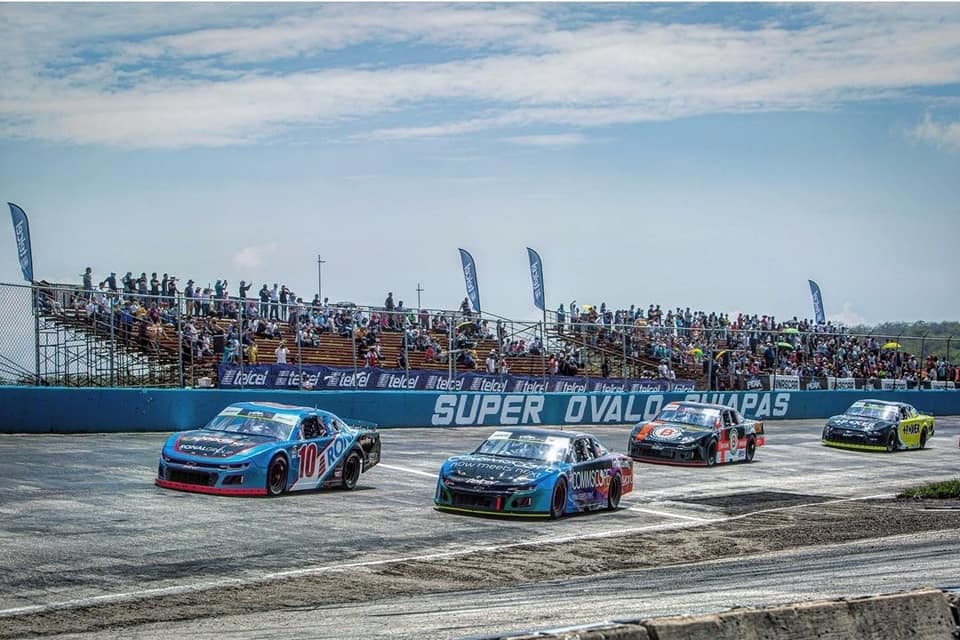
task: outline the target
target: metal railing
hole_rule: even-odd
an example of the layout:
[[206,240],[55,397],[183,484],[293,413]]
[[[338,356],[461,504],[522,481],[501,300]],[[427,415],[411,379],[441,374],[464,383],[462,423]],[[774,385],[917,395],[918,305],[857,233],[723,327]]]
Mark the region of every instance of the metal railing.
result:
[[[889,380],[919,388],[937,383],[956,383],[960,374],[952,364],[960,347],[953,337],[886,335],[854,335],[842,329],[831,333],[790,330],[737,330],[721,327],[667,327],[655,323],[605,324],[580,317],[557,322],[556,313],[548,312],[542,321],[519,321],[485,313],[486,333],[479,336],[460,311],[445,309],[411,309],[388,311],[382,307],[335,303],[319,309],[307,305],[262,303],[259,299],[169,296],[103,291],[85,291],[79,286],[41,283],[37,285],[0,284],[0,382],[11,384],[40,384],[82,386],[156,386],[191,387],[216,375],[216,365],[229,361],[241,368],[253,364],[243,336],[258,327],[262,314],[275,319],[291,349],[287,361],[301,369],[309,362],[316,362],[332,334],[342,343],[349,339],[350,363],[354,376],[366,366],[361,349],[364,336],[376,322],[381,335],[400,334],[399,350],[389,346],[387,356],[398,358],[396,369],[409,370],[424,331],[451,381],[465,366],[457,360],[480,344],[497,349],[498,358],[508,357],[511,342],[540,343],[541,350],[513,363],[539,361],[535,375],[548,379],[550,356],[570,357],[577,365],[577,376],[585,379],[619,374],[623,379],[661,378],[660,365],[664,364],[679,377],[700,380],[700,386],[713,389],[748,388],[771,375],[769,387],[777,387],[776,379],[835,379]],[[311,327],[322,321],[316,337],[322,347],[308,346],[292,314]],[[476,353],[475,371],[484,372],[485,353]],[[274,353],[258,353],[257,362],[275,362]],[[436,360],[429,369],[439,370]]]

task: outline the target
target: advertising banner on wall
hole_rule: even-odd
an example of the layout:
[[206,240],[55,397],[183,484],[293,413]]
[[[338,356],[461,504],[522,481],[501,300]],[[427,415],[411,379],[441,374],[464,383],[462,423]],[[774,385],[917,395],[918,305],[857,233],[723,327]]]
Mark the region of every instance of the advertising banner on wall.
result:
[[578,378],[557,376],[543,377],[478,373],[460,373],[449,379],[446,373],[434,370],[358,369],[308,365],[249,365],[242,368],[236,365],[219,365],[219,388],[229,389],[326,390],[409,390],[532,393],[550,392],[573,393],[602,392],[612,393],[633,392],[682,392],[695,390],[695,382],[688,380],[629,379],[605,378]]

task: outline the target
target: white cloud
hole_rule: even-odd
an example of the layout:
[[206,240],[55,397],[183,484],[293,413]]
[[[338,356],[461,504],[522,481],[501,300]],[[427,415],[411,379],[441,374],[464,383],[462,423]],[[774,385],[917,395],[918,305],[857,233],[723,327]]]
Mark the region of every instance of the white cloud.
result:
[[238,271],[249,269],[255,269],[265,264],[268,259],[277,253],[278,249],[277,243],[270,243],[266,244],[241,248],[234,256],[232,260],[234,268]]
[[853,310],[850,302],[845,301],[841,312],[826,315],[826,319],[836,324],[840,324],[849,327],[868,324],[866,318]]
[[519,136],[505,138],[509,142],[520,145],[540,147],[566,147],[579,145],[585,143],[587,139],[584,135],[577,133],[569,133],[567,134],[550,134]]
[[[769,24],[763,28],[616,20],[577,7],[524,5],[494,6],[414,4],[382,5],[248,5],[188,5],[186,18],[152,5],[17,5],[0,5],[0,14],[11,27],[11,37],[0,42],[0,81],[6,89],[0,99],[0,136],[140,148],[237,145],[260,141],[301,126],[333,126],[348,121],[363,129],[354,140],[460,135],[496,128],[523,128],[534,124],[592,127],[711,114],[793,109],[828,109],[844,101],[896,96],[915,88],[960,83],[960,16],[947,5],[897,7],[875,12],[874,6],[810,7],[817,20],[800,29]],[[924,124],[916,135],[954,141],[955,125]],[[421,50],[421,58],[393,55],[406,46]],[[328,54],[341,50],[352,52],[343,60]],[[376,126],[363,126],[372,115],[378,117]],[[423,62],[422,49],[430,48],[429,62]],[[537,137],[516,135],[514,141]]]
[[912,131],[913,136],[921,141],[933,144],[936,146],[949,149],[956,151],[960,151],[960,121],[944,123],[939,123],[934,121],[929,114],[926,114],[923,120]]

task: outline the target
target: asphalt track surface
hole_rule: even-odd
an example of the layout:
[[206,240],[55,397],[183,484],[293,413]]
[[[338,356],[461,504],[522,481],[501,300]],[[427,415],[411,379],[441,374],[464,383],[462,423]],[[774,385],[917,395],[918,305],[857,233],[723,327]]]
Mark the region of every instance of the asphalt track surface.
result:
[[[925,450],[888,455],[828,449],[818,443],[822,421],[768,422],[768,445],[758,451],[756,462],[705,469],[635,464],[637,490],[624,497],[621,510],[548,521],[509,520],[440,513],[431,509],[437,468],[445,457],[473,449],[493,428],[405,429],[383,430],[383,463],[362,476],[357,490],[301,493],[274,499],[217,497],[164,490],[152,485],[160,446],[166,434],[54,435],[0,436],[0,628],[6,615],[100,602],[122,602],[127,598],[324,570],[328,568],[428,557],[455,566],[457,555],[473,549],[569,538],[594,537],[601,545],[604,535],[694,525],[729,517],[725,496],[753,496],[736,513],[890,494],[923,481],[955,478],[960,467],[960,418],[939,418],[937,434]],[[285,637],[299,627],[305,637],[406,637],[459,638],[617,618],[722,610],[737,604],[771,604],[811,598],[867,594],[921,586],[956,587],[960,582],[960,533],[950,531],[767,554],[745,561],[740,558],[488,590],[386,598],[372,602],[145,625],[122,630],[124,637]],[[612,449],[624,451],[629,426],[586,428]],[[115,637],[116,630],[87,634],[81,637]]]

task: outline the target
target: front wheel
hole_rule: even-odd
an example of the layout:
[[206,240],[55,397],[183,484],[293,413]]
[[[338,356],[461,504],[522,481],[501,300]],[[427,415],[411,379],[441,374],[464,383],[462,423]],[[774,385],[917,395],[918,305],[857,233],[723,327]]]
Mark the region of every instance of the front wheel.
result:
[[895,431],[891,430],[887,439],[886,446],[886,452],[895,452],[899,448],[897,435]]
[[269,464],[267,475],[266,489],[269,496],[279,496],[286,490],[287,478],[287,464],[286,459],[281,456],[277,456]]
[[619,477],[615,476],[611,480],[608,491],[608,500],[607,509],[613,511],[618,508],[622,494],[621,482]]
[[343,488],[350,490],[354,489],[358,482],[361,472],[362,463],[360,457],[356,452],[352,452],[343,463],[342,476],[342,484]]
[[550,512],[550,518],[555,519],[562,517],[564,513],[566,505],[566,497],[567,493],[566,480],[560,477],[556,483],[552,494]]
[[713,466],[716,464],[717,446],[716,441],[712,441],[706,446],[705,453],[705,462],[707,466]]

